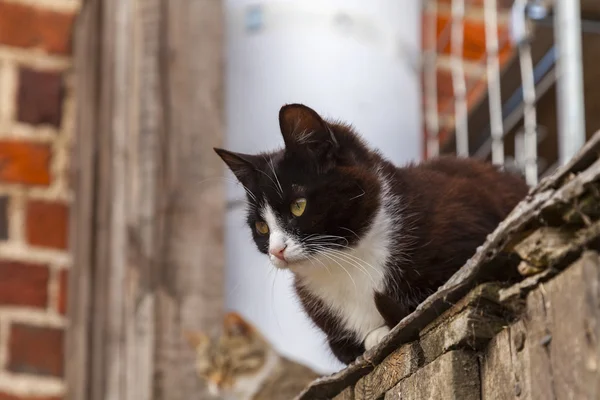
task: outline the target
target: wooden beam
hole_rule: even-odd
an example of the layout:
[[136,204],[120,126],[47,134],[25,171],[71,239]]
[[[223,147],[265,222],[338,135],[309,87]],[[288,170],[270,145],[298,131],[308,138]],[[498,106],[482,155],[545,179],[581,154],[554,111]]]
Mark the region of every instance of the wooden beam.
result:
[[220,322],[223,300],[223,229],[225,206],[223,180],[218,179],[224,170],[211,148],[222,143],[222,3],[215,0],[169,2],[165,0],[89,0],[84,3],[75,39],[78,92],[78,118],[75,156],[75,201],[72,232],[75,261],[71,280],[67,353],[68,398],[72,400],[133,400],[202,398],[203,388],[194,371],[194,353],[183,340],[182,329],[206,329]]
[[77,115],[76,120],[76,139],[71,158],[72,162],[72,183],[75,196],[71,210],[70,240],[73,257],[73,266],[69,275],[68,313],[69,325],[66,333],[65,354],[66,361],[67,399],[77,400],[90,398],[90,369],[85,367],[91,364],[90,333],[90,326],[89,322],[92,305],[93,260],[95,252],[93,245],[94,237],[94,188],[96,168],[97,108],[97,91],[99,68],[99,38],[97,34],[100,28],[99,9],[99,1],[85,1],[82,6],[75,31],[75,67]]
[[224,251],[223,247],[225,202],[223,179],[214,179],[223,175],[223,167],[219,158],[214,156],[213,147],[221,145],[222,119],[222,86],[223,52],[222,6],[220,1],[210,0],[169,1],[163,0],[161,12],[163,32],[161,36],[159,73],[161,78],[161,107],[165,110],[161,143],[170,145],[163,147],[163,159],[167,160],[163,171],[162,204],[169,211],[164,223],[164,256],[158,280],[157,353],[157,399],[172,400],[185,400],[202,391],[193,367],[193,355],[181,333],[183,329],[194,329],[220,324],[222,312]]

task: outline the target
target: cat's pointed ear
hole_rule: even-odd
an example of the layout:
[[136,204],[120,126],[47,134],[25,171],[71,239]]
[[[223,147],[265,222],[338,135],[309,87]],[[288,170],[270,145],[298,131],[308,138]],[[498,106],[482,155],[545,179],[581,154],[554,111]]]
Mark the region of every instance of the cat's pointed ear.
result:
[[247,154],[237,153],[215,147],[214,150],[226,164],[240,182],[245,186],[251,184],[256,174],[257,167],[256,164],[256,156]]
[[191,347],[195,349],[199,349],[203,348],[208,345],[209,341],[209,337],[204,332],[185,330],[183,333],[188,343]]
[[254,330],[253,326],[249,323],[237,313],[233,312],[229,312],[225,317],[224,322],[224,332],[229,336],[249,336],[253,334]]
[[316,156],[321,157],[337,149],[338,145],[335,135],[328,123],[314,110],[302,104],[289,104],[282,107],[279,114],[279,122],[282,135],[287,149],[303,150],[308,151]]

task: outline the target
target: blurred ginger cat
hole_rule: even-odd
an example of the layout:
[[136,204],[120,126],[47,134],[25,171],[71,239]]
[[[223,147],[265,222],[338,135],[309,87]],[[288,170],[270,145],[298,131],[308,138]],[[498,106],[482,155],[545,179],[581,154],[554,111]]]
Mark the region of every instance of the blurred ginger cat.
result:
[[203,332],[186,332],[187,339],[196,351],[196,367],[199,376],[207,382],[210,393],[218,398],[230,400],[291,400],[319,375],[307,367],[287,359],[279,354],[258,330],[236,313],[228,313],[224,319],[223,330],[219,338],[211,338]]

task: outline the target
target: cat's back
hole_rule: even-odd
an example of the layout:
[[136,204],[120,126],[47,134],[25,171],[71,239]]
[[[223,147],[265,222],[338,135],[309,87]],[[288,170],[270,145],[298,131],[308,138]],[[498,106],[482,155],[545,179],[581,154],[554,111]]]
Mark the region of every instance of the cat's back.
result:
[[443,157],[415,165],[398,169],[395,190],[401,200],[401,213],[404,219],[403,231],[399,232],[400,241],[404,240],[405,251],[409,251],[412,265],[404,267],[418,270],[420,275],[437,284],[442,283],[474,254],[477,247],[484,243],[486,236],[491,233],[527,193],[528,188],[523,179],[516,175],[498,170],[495,166],[478,160],[461,158]]
[[320,376],[308,367],[282,357],[278,366],[266,380],[262,387],[252,400],[289,400],[295,397],[312,381]]
[[458,211],[463,208],[473,212],[473,207],[484,206],[488,213],[495,213],[497,217],[502,218],[527,194],[528,188],[523,179],[515,174],[502,171],[492,164],[471,158],[461,158],[445,156],[418,164],[398,169],[400,179],[403,183],[402,192],[414,194],[414,200],[422,205],[436,208],[440,211]]
[[466,158],[450,156],[442,156],[416,164],[413,164],[404,169],[413,171],[424,176],[436,177],[451,182],[455,180],[469,180],[486,181],[489,183],[509,184],[516,185],[516,190],[521,191],[526,190],[526,186],[524,180],[519,176],[514,173],[502,171],[497,167],[488,162],[473,158]]

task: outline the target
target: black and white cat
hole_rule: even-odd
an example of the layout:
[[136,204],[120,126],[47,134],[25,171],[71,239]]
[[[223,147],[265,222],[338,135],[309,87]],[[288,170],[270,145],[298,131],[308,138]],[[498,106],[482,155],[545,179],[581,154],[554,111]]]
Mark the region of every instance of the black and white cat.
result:
[[405,316],[440,286],[470,258],[488,235],[527,192],[527,187],[519,177],[500,172],[493,166],[470,159],[444,158],[399,168],[368,147],[350,127],[342,123],[325,121],[313,110],[299,103],[281,107],[279,118],[285,148],[279,151],[250,155],[215,149],[246,189],[248,204],[247,221],[258,249],[268,255],[274,267],[291,270],[295,277],[295,288],[305,310],[316,325],[326,333],[332,351],[339,360],[347,364],[376,344]]

